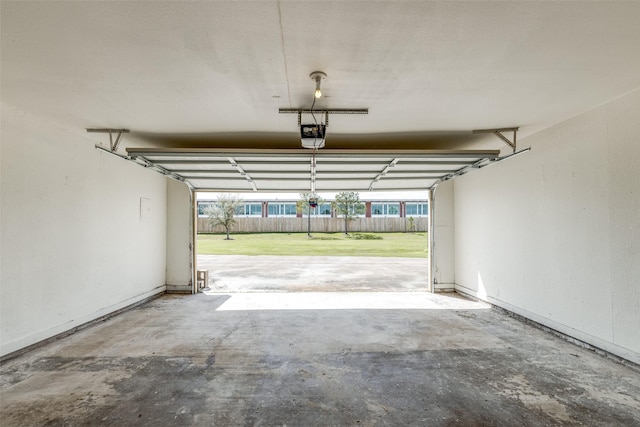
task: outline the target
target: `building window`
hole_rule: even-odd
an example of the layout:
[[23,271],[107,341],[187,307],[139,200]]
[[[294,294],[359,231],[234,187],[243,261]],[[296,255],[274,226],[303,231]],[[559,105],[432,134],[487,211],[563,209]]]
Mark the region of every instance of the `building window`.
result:
[[268,208],[268,217],[279,217],[296,216],[297,214],[296,203],[269,203]]
[[198,216],[201,217],[207,217],[206,211],[211,207],[213,206],[215,202],[207,202],[199,201],[198,204]]
[[372,217],[375,216],[383,216],[400,217],[400,212],[399,203],[371,203],[371,213]]
[[250,216],[262,216],[262,203],[252,203],[247,205],[247,215]]
[[[234,213],[234,216],[243,217],[253,216],[254,217],[262,217],[262,203],[244,203],[237,206]],[[217,202],[211,201],[198,201],[198,217],[208,217],[207,213],[206,213],[209,208],[215,206]]]
[[321,217],[330,217],[331,215],[331,204],[329,203],[324,203],[319,205],[315,208],[311,210],[311,212],[312,216]]
[[236,210],[235,215],[239,216],[252,217],[262,217],[262,203],[245,203],[238,206]]
[[428,205],[427,203],[406,203],[406,217],[413,216],[415,217],[428,216],[429,212]]

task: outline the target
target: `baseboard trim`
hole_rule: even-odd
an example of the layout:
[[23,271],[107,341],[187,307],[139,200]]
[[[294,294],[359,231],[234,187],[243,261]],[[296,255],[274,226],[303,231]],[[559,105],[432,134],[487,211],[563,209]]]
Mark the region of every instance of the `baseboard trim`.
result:
[[171,294],[192,294],[192,286],[191,284],[181,285],[177,285],[167,284],[166,287],[166,293]]
[[[144,294],[142,298],[132,303],[109,312],[99,316],[89,321],[83,322],[63,331],[46,338],[25,346],[1,356],[0,357],[0,364],[6,361],[14,358],[40,347],[65,337],[114,317],[144,304],[165,294],[166,290],[164,285]],[[117,307],[119,305],[113,305]]]
[[575,345],[594,352],[599,355],[626,366],[640,372],[640,355],[624,348],[620,347],[561,324],[550,319],[545,318],[500,300],[490,297],[483,298],[478,296],[477,292],[461,285],[455,284],[455,291],[463,296],[490,304],[495,309],[509,316],[536,327]]
[[454,292],[455,290],[455,284],[453,283],[438,283],[434,285],[434,292],[437,293],[441,293]]

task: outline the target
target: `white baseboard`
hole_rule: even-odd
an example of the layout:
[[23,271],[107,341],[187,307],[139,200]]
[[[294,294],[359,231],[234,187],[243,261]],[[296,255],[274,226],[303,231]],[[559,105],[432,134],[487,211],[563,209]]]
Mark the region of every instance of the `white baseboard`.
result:
[[169,293],[190,294],[192,293],[192,285],[190,284],[177,285],[175,284],[167,284],[166,287],[166,292]]
[[452,292],[455,290],[455,286],[457,286],[453,283],[438,283],[434,285],[434,288],[435,292]]
[[10,342],[2,344],[0,351],[0,358],[32,347],[47,342],[48,340],[57,338],[72,333],[76,330],[88,325],[97,320],[107,317],[119,311],[138,304],[156,296],[165,293],[166,289],[166,285],[162,285],[151,290],[127,299],[115,304],[103,308],[94,312],[53,327],[40,331]]
[[455,284],[455,291],[488,303],[543,326],[561,334],[578,345],[584,344],[594,347],[594,350],[600,350],[631,362],[640,366],[640,354],[634,352],[630,350],[573,328],[527,310],[489,296],[485,298],[478,296],[478,292],[461,285]]

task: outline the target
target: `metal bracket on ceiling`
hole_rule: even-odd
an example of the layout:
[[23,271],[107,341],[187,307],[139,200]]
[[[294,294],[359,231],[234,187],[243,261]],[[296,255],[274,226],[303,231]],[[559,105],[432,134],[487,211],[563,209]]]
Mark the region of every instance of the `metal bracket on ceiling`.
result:
[[[517,135],[518,127],[511,128],[487,129],[473,130],[473,134],[489,133],[493,133],[498,137],[505,143],[512,148],[514,154],[516,151],[516,139]],[[513,132],[513,137],[510,141],[505,135],[504,137],[503,132]]]
[[298,122],[298,127],[300,127],[302,119],[302,114],[315,114],[317,113],[324,114],[325,118],[325,126],[329,126],[329,114],[368,114],[368,108],[356,109],[307,109],[303,108],[299,109],[289,108],[280,108],[279,111],[280,114],[297,114]]
[[[85,130],[89,133],[109,133],[110,151],[112,152],[116,152],[119,144],[124,133],[129,133],[129,129],[110,129],[106,128],[102,129],[96,128],[89,128]],[[114,141],[113,137],[115,133],[116,137]]]
[[314,109],[302,108],[298,109],[294,108],[280,108],[279,111],[280,114],[293,114],[312,113],[350,114],[368,114],[368,108],[356,109]]

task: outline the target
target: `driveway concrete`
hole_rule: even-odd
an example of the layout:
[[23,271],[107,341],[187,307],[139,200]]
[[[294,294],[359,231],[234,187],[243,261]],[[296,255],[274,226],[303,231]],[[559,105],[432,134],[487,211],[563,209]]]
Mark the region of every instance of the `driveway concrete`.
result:
[[209,289],[218,292],[335,292],[343,291],[356,292],[407,292],[424,291],[428,289],[428,258],[339,257],[315,256],[237,256],[199,255],[197,270],[209,270]]

